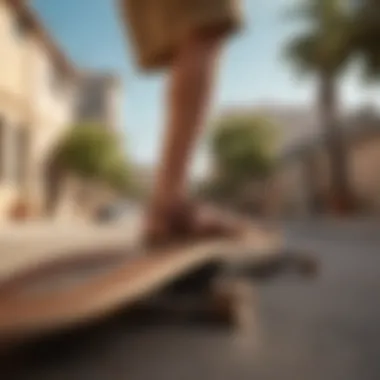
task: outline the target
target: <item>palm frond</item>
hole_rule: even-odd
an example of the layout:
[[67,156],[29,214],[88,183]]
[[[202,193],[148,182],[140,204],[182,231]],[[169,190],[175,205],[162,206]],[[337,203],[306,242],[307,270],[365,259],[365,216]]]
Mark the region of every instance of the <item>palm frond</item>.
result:
[[363,77],[365,81],[369,82],[373,80],[379,80],[380,78],[380,51],[376,52],[377,51],[368,51],[362,55],[363,73]]
[[296,66],[302,71],[307,71],[313,68],[316,64],[316,60],[318,41],[318,36],[313,32],[311,32],[297,37],[290,41],[286,47],[285,52],[285,57],[289,60],[295,63]]
[[352,24],[353,38],[353,42],[356,55],[358,55],[362,63],[363,71],[363,76],[366,81],[380,78],[380,46],[378,41],[380,40],[380,0],[360,0],[357,5]]
[[[308,0],[304,6],[308,11],[307,17],[310,22],[308,30],[302,32],[286,45],[285,57],[295,63],[297,68],[302,72],[322,69],[331,73],[339,73],[343,69],[350,59],[352,48],[351,24],[352,22],[346,11],[342,6],[341,0]],[[303,9],[302,13],[306,12]]]

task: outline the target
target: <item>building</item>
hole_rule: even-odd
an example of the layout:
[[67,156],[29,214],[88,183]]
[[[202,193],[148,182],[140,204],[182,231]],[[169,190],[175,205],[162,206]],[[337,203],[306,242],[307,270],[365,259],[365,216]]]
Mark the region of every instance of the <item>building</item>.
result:
[[[250,116],[260,114],[271,120],[278,129],[278,140],[277,151],[278,165],[274,174],[260,186],[256,183],[248,190],[247,200],[255,200],[255,190],[262,191],[262,196],[258,197],[262,212],[274,216],[309,216],[328,212],[330,205],[329,199],[331,183],[331,174],[329,157],[326,141],[327,137],[319,123],[316,110],[296,106],[276,105],[272,104],[267,106],[257,106],[227,110],[226,115]],[[348,167],[351,187],[358,204],[360,210],[367,215],[371,213],[380,214],[380,172],[377,167],[380,160],[380,116],[373,107],[365,107],[357,110],[341,114],[341,131],[347,150]]]
[[[331,180],[331,174],[325,134],[321,133],[296,144],[283,154],[277,171],[271,180],[271,191],[267,192],[267,204],[271,212],[275,215],[309,215],[328,211],[328,197]],[[380,160],[380,117],[373,112],[360,112],[356,114],[348,115],[342,119],[342,134],[346,147],[351,189],[358,203],[359,210],[367,215],[371,214],[380,215],[380,172],[378,168]]]
[[44,171],[47,158],[62,134],[72,122],[76,72],[74,67],[52,39],[26,1],[18,0],[0,0],[0,167],[0,218],[7,217],[16,203],[21,201],[33,208],[39,208],[43,202],[45,185]]
[[78,84],[76,116],[77,123],[93,123],[103,125],[110,130],[118,133],[122,127],[121,109],[122,105],[122,88],[120,80],[114,75],[110,74],[87,72],[83,72],[80,76]]
[[222,116],[227,116],[234,115],[251,117],[252,116],[261,115],[269,120],[277,130],[277,154],[281,155],[295,145],[309,138],[318,135],[320,130],[318,122],[318,116],[317,109],[309,107],[305,107],[298,105],[277,104],[273,103],[266,105],[266,104],[247,107],[236,107],[225,111]]

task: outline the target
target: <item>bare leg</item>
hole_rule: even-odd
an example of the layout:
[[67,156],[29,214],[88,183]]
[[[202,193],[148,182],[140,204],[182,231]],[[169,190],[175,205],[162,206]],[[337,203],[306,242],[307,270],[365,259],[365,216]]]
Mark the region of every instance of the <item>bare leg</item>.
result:
[[168,103],[168,117],[163,148],[157,180],[153,194],[152,202],[148,212],[147,229],[162,230],[166,228],[161,212],[181,202],[186,196],[186,182],[192,154],[206,116],[211,98],[219,55],[224,41],[223,35],[200,35],[192,37],[183,44],[173,65],[169,86]]

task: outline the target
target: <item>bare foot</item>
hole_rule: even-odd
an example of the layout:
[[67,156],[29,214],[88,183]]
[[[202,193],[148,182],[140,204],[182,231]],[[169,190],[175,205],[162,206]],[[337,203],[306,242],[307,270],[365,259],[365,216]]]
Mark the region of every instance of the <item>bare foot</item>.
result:
[[221,237],[238,237],[245,229],[244,223],[215,208],[209,206],[189,203],[184,203],[169,210],[162,210],[153,214],[147,221],[144,236],[144,243],[154,246],[159,245],[163,245],[185,241]]

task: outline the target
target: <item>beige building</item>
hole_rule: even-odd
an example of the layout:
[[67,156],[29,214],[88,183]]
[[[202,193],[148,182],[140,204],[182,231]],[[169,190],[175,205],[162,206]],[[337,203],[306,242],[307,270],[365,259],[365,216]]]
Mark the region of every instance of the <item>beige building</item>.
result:
[[[325,140],[322,135],[317,138],[310,139],[288,151],[286,155],[282,157],[280,166],[271,180],[266,200],[267,211],[274,215],[308,215],[327,211],[327,197],[331,178],[329,162]],[[374,214],[380,215],[380,118],[373,114],[362,114],[345,119],[343,133],[345,139],[347,150],[348,167],[351,187],[359,206],[359,211],[366,215]]]
[[40,205],[43,201],[45,185],[44,180],[45,161],[54,145],[71,122],[74,96],[75,70],[71,64],[46,31],[32,10],[22,0],[0,0],[0,165],[0,219],[9,216],[10,210],[21,199],[35,206]]
[[[278,144],[277,148],[278,164],[276,171],[268,180],[260,184],[254,183],[241,195],[246,201],[258,206],[259,211],[267,215],[277,217],[301,217],[327,213],[329,209],[329,197],[331,181],[331,175],[326,140],[321,127],[318,123],[318,114],[311,109],[293,106],[272,106],[267,106],[235,109],[229,110],[226,115],[254,115],[261,114],[271,120],[278,129]],[[351,187],[359,207],[359,211],[366,215],[374,214],[380,216],[380,171],[378,167],[380,162],[380,115],[371,107],[365,107],[358,111],[341,115],[342,134],[345,139],[347,150],[348,167]]]
[[78,81],[78,86],[76,112],[76,121],[80,123],[91,123],[100,124],[104,126],[108,129],[117,133],[121,132],[122,126],[122,111],[123,90],[121,82],[117,76],[107,73],[88,72],[82,72]]

